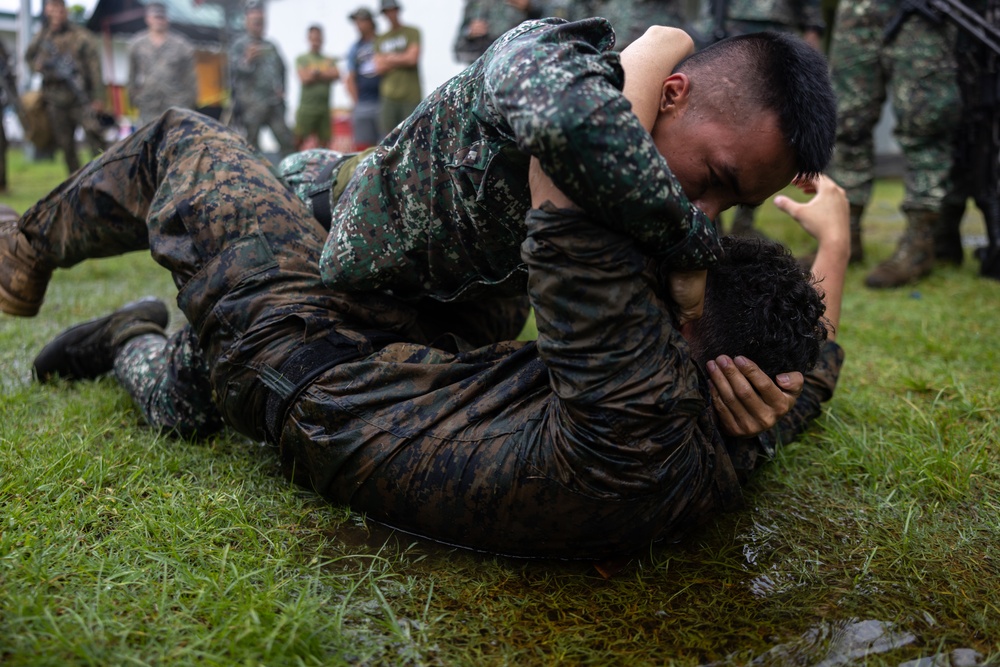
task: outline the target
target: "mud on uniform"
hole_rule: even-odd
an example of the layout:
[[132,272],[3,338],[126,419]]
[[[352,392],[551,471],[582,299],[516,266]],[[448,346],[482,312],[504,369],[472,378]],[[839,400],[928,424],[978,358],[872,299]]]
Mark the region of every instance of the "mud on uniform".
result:
[[[56,267],[145,247],[176,277],[179,303],[193,329],[174,338],[197,336],[208,371],[208,384],[225,421],[246,436],[276,445],[290,477],[391,526],[446,542],[505,554],[594,558],[633,550],[740,502],[739,479],[768,447],[761,439],[724,443],[714,423],[707,383],[654,289],[658,264],[679,268],[708,265],[714,235],[664,172],[658,195],[645,200],[622,193],[616,203],[634,215],[615,227],[606,204],[595,216],[535,211],[504,228],[521,248],[484,255],[484,270],[526,277],[539,329],[538,343],[505,342],[469,350],[448,336],[431,345],[423,328],[419,286],[428,278],[442,284],[424,294],[489,293],[465,247],[458,243],[434,248],[434,229],[424,229],[424,246],[398,246],[406,222],[391,214],[392,194],[368,202],[389,216],[389,228],[356,238],[336,233],[357,221],[338,218],[358,203],[346,193],[393,171],[370,155],[340,196],[323,259],[340,261],[345,281],[364,282],[362,266],[395,255],[403,270],[371,272],[381,290],[344,291],[324,285],[318,268],[325,232],[301,201],[231,132],[204,117],[174,110],[117,146],[24,215],[21,228]],[[512,91],[525,83],[500,56],[477,95],[466,89],[478,114],[505,111],[512,120],[492,129],[499,148],[523,144],[535,150],[561,187],[582,197],[589,188],[615,193],[614,171],[591,173],[558,131],[537,128],[528,109],[519,109]],[[578,126],[611,124],[591,142],[612,140],[628,123],[600,71],[618,61],[589,52],[598,65],[585,69],[586,94],[577,104]],[[834,389],[842,354],[831,342],[792,414],[783,421],[789,437],[815,415]],[[566,59],[575,28],[533,27],[554,38],[554,60]],[[426,211],[415,181],[399,173],[418,224]],[[469,233],[485,221],[458,210],[447,221],[456,233]],[[502,150],[484,164],[477,192],[499,187],[489,169]],[[545,40],[522,32],[528,53],[544,55]],[[447,187],[431,180],[427,192],[433,202]],[[472,199],[485,215],[495,201]],[[534,89],[515,98],[540,103]],[[639,175],[622,163],[623,176]],[[658,155],[645,168],[665,164]],[[434,273],[449,266],[459,275]],[[632,155],[645,156],[639,141]]]

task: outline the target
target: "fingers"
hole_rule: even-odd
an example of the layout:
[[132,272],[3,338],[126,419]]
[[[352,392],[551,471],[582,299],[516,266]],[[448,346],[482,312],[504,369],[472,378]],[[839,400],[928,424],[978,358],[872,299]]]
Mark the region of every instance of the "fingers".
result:
[[740,437],[754,436],[776,425],[779,419],[790,410],[802,389],[803,379],[801,373],[783,374],[782,386],[777,385],[750,360],[743,357],[730,358],[724,355],[706,364],[712,384],[711,389],[721,429],[729,435]]

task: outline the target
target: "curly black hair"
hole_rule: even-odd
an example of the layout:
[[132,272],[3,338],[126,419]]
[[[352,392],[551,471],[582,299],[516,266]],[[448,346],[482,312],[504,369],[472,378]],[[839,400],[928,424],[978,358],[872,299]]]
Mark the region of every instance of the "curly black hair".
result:
[[823,297],[810,273],[804,271],[784,246],[772,241],[749,238],[722,237],[724,257],[708,271],[703,316],[693,324],[696,348],[703,362],[723,354],[731,356],[743,355],[750,359],[772,378],[779,373],[793,371],[807,372],[815,366],[828,333]]

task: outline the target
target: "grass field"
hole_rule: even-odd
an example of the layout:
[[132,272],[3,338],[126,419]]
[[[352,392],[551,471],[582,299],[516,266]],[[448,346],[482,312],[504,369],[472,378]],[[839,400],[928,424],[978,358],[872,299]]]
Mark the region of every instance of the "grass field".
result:
[[[0,663],[7,665],[600,665],[797,664],[898,664],[959,649],[976,650],[981,662],[1000,661],[1000,314],[1000,283],[978,278],[975,263],[940,270],[916,287],[875,293],[862,287],[864,272],[888,254],[901,225],[898,182],[880,182],[866,223],[868,262],[850,271],[839,338],[848,355],[838,391],[826,414],[804,439],[784,449],[747,488],[747,509],[721,517],[680,544],[652,547],[607,581],[584,563],[518,561],[457,551],[392,533],[281,479],[273,453],[230,432],[205,441],[177,441],[150,431],[112,379],[41,387],[31,384],[30,363],[38,348],[65,326],[111,309],[141,294],[155,294],[171,302],[175,291],[168,275],[143,254],[95,261],[56,274],[39,317],[27,320],[0,316]],[[22,210],[62,179],[60,164],[26,165],[15,155],[11,192],[0,199]],[[861,658],[842,643],[860,621],[882,621],[881,651]],[[760,227],[801,251],[810,249],[806,238],[769,205],[762,208]],[[981,222],[971,215],[964,225],[969,234],[982,235]]]

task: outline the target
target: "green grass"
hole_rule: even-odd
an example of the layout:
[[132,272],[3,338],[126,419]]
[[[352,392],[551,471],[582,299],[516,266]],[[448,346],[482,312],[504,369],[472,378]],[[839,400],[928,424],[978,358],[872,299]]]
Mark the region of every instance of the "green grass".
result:
[[[889,253],[903,222],[894,209],[902,196],[899,183],[881,182],[867,222],[868,265],[850,270],[839,339],[849,354],[836,396],[815,428],[766,467],[747,490],[747,509],[720,518],[678,544],[656,546],[631,560],[609,581],[584,563],[517,561],[457,551],[388,531],[281,479],[272,453],[229,432],[205,441],[175,441],[147,430],[127,397],[112,380],[40,387],[30,382],[32,356],[59,329],[146,293],[173,300],[171,278],[143,254],[87,263],[54,276],[42,313],[31,321],[0,316],[0,663],[7,665],[333,665],[342,664],[483,665],[734,664],[764,655],[759,664],[817,664],[842,627],[856,619],[890,622],[916,640],[862,662],[889,665],[958,648],[970,648],[1000,660],[1000,432],[999,283],[977,278],[975,264],[940,270],[916,287],[877,293],[862,287],[864,271]],[[0,198],[22,210],[62,178],[61,164],[26,165],[14,156],[11,193]],[[809,248],[808,239],[769,205],[762,209],[760,227],[801,251]],[[970,215],[966,231],[981,235],[981,222]]]

